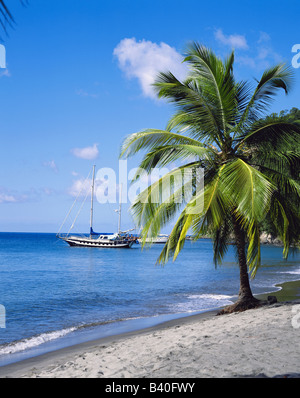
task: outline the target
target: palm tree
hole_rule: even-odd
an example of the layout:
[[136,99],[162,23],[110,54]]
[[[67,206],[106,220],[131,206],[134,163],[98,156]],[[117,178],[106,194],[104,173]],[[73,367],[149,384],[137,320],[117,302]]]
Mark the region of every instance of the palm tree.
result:
[[[293,168],[300,162],[300,126],[286,117],[269,117],[262,119],[279,88],[288,93],[292,82],[292,71],[282,63],[266,70],[254,88],[247,82],[235,80],[233,72],[234,51],[223,61],[207,48],[197,43],[192,43],[187,48],[185,61],[189,66],[189,75],[182,83],[170,72],[160,73],[154,86],[160,98],[164,98],[177,107],[165,130],[152,129],[132,134],[123,141],[120,157],[128,157],[146,149],[140,168],[148,173],[154,168],[173,164],[180,161],[178,165],[138,195],[131,209],[137,224],[143,225],[142,238],[157,236],[162,227],[173,221],[174,226],[158,260],[162,265],[172,257],[174,261],[182,248],[189,230],[196,239],[208,232],[212,235],[215,265],[220,264],[231,242],[235,244],[240,273],[240,288],[237,302],[222,312],[239,311],[254,307],[261,304],[252,294],[248,275],[254,277],[261,261],[259,225],[267,214],[271,217],[284,246],[283,252],[285,259],[288,255],[289,247],[299,240],[300,224],[299,208],[300,198],[299,170],[296,176]],[[204,169],[204,189],[199,190],[195,171],[198,167]],[[190,198],[185,202],[177,199],[185,197],[187,189],[191,191]],[[184,176],[183,183],[178,188],[178,176]],[[137,172],[136,179],[142,173]]]

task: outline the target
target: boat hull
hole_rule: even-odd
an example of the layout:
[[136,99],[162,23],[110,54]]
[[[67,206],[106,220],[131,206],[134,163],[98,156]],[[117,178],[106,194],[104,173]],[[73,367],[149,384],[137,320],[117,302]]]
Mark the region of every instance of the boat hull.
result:
[[93,239],[84,238],[80,238],[74,237],[76,238],[69,237],[71,238],[64,238],[62,239],[70,245],[70,246],[85,247],[107,248],[129,248],[133,245],[134,241],[130,241],[114,240],[109,241],[109,240],[105,241]]

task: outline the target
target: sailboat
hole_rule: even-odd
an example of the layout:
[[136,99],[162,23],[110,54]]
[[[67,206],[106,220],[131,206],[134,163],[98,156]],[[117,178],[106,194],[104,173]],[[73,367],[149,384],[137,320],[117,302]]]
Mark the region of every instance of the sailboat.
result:
[[[95,233],[93,229],[93,215],[94,193],[95,167],[93,165],[93,173],[91,191],[91,201],[90,224],[90,232],[89,236],[69,235],[70,234],[65,235],[58,233],[57,237],[67,243],[71,246],[88,247],[109,248],[130,248],[137,240],[137,238],[129,234],[130,231],[125,231],[123,232],[120,230],[121,226],[121,198],[120,200],[119,209],[115,211],[119,213],[119,221],[118,232],[114,233]],[[120,199],[121,197],[121,189],[120,191]]]

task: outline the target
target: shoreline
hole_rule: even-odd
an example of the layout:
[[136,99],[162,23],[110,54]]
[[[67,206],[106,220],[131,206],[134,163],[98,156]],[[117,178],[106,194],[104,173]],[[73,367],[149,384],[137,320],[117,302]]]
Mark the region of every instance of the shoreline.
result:
[[49,352],[20,361],[16,362],[0,367],[0,378],[4,378],[8,377],[17,378],[37,367],[41,369],[47,368],[49,366],[55,366],[61,362],[61,359],[66,360],[71,360],[74,356],[82,354],[87,351],[95,349],[99,346],[103,347],[107,347],[112,344],[132,338],[153,333],[157,331],[179,326],[186,324],[213,318],[217,315],[219,309],[185,316],[162,322],[152,326],[114,335],[107,336],[73,345]]
[[[16,344],[25,345],[31,340],[39,340],[43,342],[9,353],[0,354],[0,369],[6,366],[25,361],[34,357],[38,357],[55,351],[59,351],[69,347],[91,342],[104,338],[108,338],[129,333],[133,333],[141,331],[183,318],[187,318],[221,310],[223,306],[187,312],[173,313],[169,313],[144,317],[131,318],[127,319],[113,320],[97,324],[85,325],[49,332],[16,342]],[[281,301],[289,302],[295,300],[300,299],[300,280],[279,283],[271,287],[269,291],[255,295],[258,299],[267,301],[269,295],[275,296],[279,302]],[[238,296],[231,296],[232,303],[236,300]],[[51,334],[59,335],[52,338]]]
[[[87,324],[82,323],[82,317],[72,324],[64,326],[61,322],[61,328],[55,326],[56,324],[49,324],[49,328],[42,328],[40,332],[36,331],[34,336],[30,335],[36,330],[31,327],[27,334],[29,337],[9,342],[5,344],[1,345],[0,364],[0,370],[5,366],[25,360],[86,342],[88,343],[97,339],[122,334],[125,332],[137,332],[142,329],[162,323],[171,319],[175,319],[191,316],[218,308],[219,310],[237,299],[237,294],[229,294],[223,296],[222,295],[216,300],[207,300],[204,305],[197,300],[201,299],[202,294],[198,295],[193,293],[188,298],[188,306],[183,305],[173,308],[164,307],[163,313],[167,308],[167,312],[157,316],[157,311],[148,313],[143,316],[132,317],[120,319],[115,319]],[[285,287],[298,282],[288,282],[288,284],[282,282],[282,278],[279,272],[278,277],[270,280],[260,288],[253,290],[254,295],[259,298],[266,299],[268,295],[282,295],[282,292],[288,291]],[[281,298],[280,301],[289,301],[296,297],[300,297],[300,286],[298,290],[293,288],[294,294],[287,293],[286,297]],[[299,261],[293,263],[296,265],[296,272],[292,271],[291,273],[298,274]],[[185,304],[185,298],[183,294],[183,304]],[[212,293],[211,296],[219,296]],[[231,289],[230,293],[235,293]],[[299,277],[299,275],[290,278]],[[286,278],[290,280],[288,275]],[[99,318],[98,314],[95,315]]]
[[292,319],[295,307],[300,314],[300,300],[267,305],[243,312],[220,316],[216,316],[217,310],[173,320],[145,329],[121,334],[83,343],[9,365],[0,368],[0,378],[169,378],[194,378],[263,377],[300,377],[300,348],[298,342],[300,332],[297,320],[294,328]]
[[[149,317],[144,317],[118,320],[114,320],[97,325],[88,325],[82,326],[64,335],[28,348],[14,352],[0,355],[0,376],[2,368],[12,365],[25,362],[35,358],[39,358],[49,354],[69,349],[86,344],[88,345],[96,341],[104,340],[141,332],[152,329],[171,322],[195,316],[213,312],[217,312],[223,307],[185,313],[179,313],[156,315]],[[40,336],[33,336],[32,339],[39,339]],[[49,332],[50,335],[60,332]]]
[[[37,373],[46,374],[52,371],[48,369],[65,368],[65,363],[74,363],[74,358],[84,358],[89,352],[92,355],[101,348],[101,350],[107,349],[112,346],[125,343],[129,340],[141,338],[154,335],[158,332],[163,333],[168,330],[180,328],[185,325],[189,327],[194,324],[201,326],[207,321],[211,321],[213,325],[218,320],[229,315],[217,317],[216,314],[222,307],[218,309],[205,311],[200,313],[178,317],[167,321],[162,321],[155,325],[134,330],[86,341],[72,345],[6,365],[0,367],[0,378],[10,377],[15,378],[23,377],[27,378],[32,377],[39,377]],[[273,292],[262,294],[255,296],[265,301],[268,295],[275,296],[278,300],[278,304],[263,306],[258,309],[253,310],[249,310],[243,313],[245,318],[249,312],[262,310],[270,308],[277,308],[296,305],[300,304],[300,280],[285,282],[275,285],[281,289]],[[294,370],[300,374],[300,351],[299,354],[299,367]],[[80,376],[69,376],[72,377],[90,377],[83,372]],[[232,314],[228,316],[239,316],[239,314]],[[61,377],[55,375],[50,377]],[[121,377],[131,377],[126,375]],[[44,375],[43,377],[49,377]]]

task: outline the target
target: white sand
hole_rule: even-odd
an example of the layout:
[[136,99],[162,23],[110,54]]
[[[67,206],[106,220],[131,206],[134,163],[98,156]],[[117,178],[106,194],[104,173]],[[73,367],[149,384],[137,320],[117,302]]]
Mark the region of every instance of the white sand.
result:
[[180,322],[176,325],[161,328],[153,331],[113,340],[108,344],[91,345],[71,354],[58,353],[52,361],[43,362],[37,358],[31,368],[27,366],[18,370],[18,376],[11,370],[9,374],[0,371],[0,376],[57,378],[84,378],[89,377],[122,378],[135,377],[168,378],[233,377],[249,375],[254,376],[262,373],[269,377],[291,373],[300,373],[300,304],[275,305],[247,311],[242,313],[211,317],[207,319],[193,318]]

